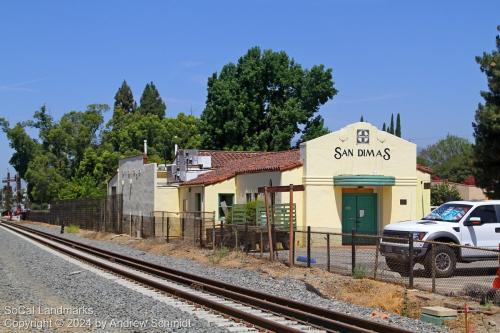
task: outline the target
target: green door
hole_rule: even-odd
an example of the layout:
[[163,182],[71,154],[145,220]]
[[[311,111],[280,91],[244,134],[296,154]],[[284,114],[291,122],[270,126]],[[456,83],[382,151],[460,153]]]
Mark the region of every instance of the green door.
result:
[[[377,194],[371,193],[344,193],[342,199],[342,233],[346,234],[351,233],[353,229],[359,234],[368,234],[373,235],[377,234]],[[349,236],[343,236],[343,244],[350,244],[351,240]],[[361,244],[374,243],[372,242],[366,242],[365,238],[362,242],[360,238],[357,244]]]

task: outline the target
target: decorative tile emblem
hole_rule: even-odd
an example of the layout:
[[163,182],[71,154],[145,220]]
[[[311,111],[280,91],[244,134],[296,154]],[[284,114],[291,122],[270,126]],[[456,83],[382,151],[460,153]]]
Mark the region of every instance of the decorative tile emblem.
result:
[[369,142],[369,130],[365,129],[358,129],[357,132],[357,143],[360,144],[368,144]]

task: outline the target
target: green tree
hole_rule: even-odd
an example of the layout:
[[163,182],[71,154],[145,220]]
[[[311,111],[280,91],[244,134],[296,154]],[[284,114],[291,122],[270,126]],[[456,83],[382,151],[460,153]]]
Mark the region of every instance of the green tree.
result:
[[71,175],[77,169],[79,164],[82,160],[86,148],[90,146],[98,146],[100,138],[99,130],[103,123],[103,112],[109,110],[109,106],[105,104],[93,104],[88,106],[86,111],[82,112],[76,111],[72,111],[67,113],[62,116],[58,124],[53,128],[59,136],[59,139],[63,139],[63,154],[68,158],[71,169]]
[[431,187],[431,206],[438,206],[450,201],[463,200],[455,187],[451,186],[447,183],[440,183],[442,184],[435,185]]
[[89,147],[85,150],[84,156],[78,167],[75,174],[70,181],[65,184],[59,195],[59,199],[86,198],[98,198],[106,195],[107,181],[112,177],[116,170],[120,156],[119,152],[114,152],[109,144],[104,144],[97,148]]
[[384,122],[382,127],[382,131],[387,131],[386,127],[386,123]]
[[418,163],[428,166],[433,170],[433,174],[445,179],[455,182],[461,182],[467,177],[473,174],[473,150],[472,146],[467,139],[452,135],[447,135],[447,137],[438,141],[438,142],[427,147],[420,152],[417,159]]
[[141,97],[140,102],[139,112],[146,115],[149,114],[156,115],[161,118],[165,117],[166,106],[160,95],[153,82],[149,82],[151,83],[146,84],[145,88]]
[[115,95],[114,110],[118,109],[125,113],[125,114],[129,114],[135,111],[137,107],[136,103],[134,100],[133,94],[131,89],[128,85],[125,79]]
[[302,142],[308,141],[324,135],[330,133],[329,129],[328,128],[324,126],[324,119],[319,115],[315,116],[312,120],[308,121],[298,142],[297,146]]
[[391,134],[395,134],[394,122],[394,118],[392,113],[391,116],[391,118],[389,127],[388,132]]
[[15,151],[9,161],[9,162],[23,179],[26,173],[29,162],[33,159],[39,149],[39,144],[26,133],[24,126],[20,123],[16,124],[13,128],[9,128],[8,122],[4,119],[0,118],[0,124],[9,141],[9,145]]
[[11,211],[13,206],[13,197],[12,188],[9,186],[5,186],[3,189],[3,207],[2,207],[4,211]]
[[[484,188],[488,196],[496,199],[500,199],[500,36],[496,35],[496,50],[489,53],[485,53],[480,57],[476,57],[476,61],[480,66],[481,71],[486,74],[488,85],[488,91],[482,91],[481,95],[484,99],[484,103],[479,104],[473,124],[475,143],[474,147],[475,163],[475,175],[477,183],[480,187]],[[496,29],[500,32],[500,25]]]
[[202,147],[212,149],[239,150],[280,150],[290,148],[292,138],[301,131],[301,125],[316,123],[314,119],[320,107],[338,93],[333,84],[332,69],[327,69],[322,65],[314,66],[310,69],[304,69],[284,52],[275,52],[271,50],[261,51],[259,47],[254,47],[238,60],[237,64],[230,63],[224,66],[219,74],[215,73],[208,79],[208,89],[206,106],[201,116]]
[[164,130],[163,140],[157,150],[161,151],[162,161],[173,161],[174,157],[174,146],[176,144],[185,149],[195,149],[200,148],[201,144],[200,123],[199,119],[192,115],[187,115],[183,113],[179,113],[176,118],[167,118],[163,120]]
[[30,197],[31,201],[39,203],[49,203],[58,197],[60,189],[62,188],[66,180],[64,176],[59,172],[59,168],[56,156],[49,152],[37,154],[35,158],[29,163],[27,172],[26,173],[26,179],[29,184],[31,184],[31,190]]
[[401,122],[400,115],[398,112],[397,116],[396,125],[395,134],[397,137],[401,137]]
[[361,115],[360,120],[360,122],[364,122],[364,118],[363,115]]

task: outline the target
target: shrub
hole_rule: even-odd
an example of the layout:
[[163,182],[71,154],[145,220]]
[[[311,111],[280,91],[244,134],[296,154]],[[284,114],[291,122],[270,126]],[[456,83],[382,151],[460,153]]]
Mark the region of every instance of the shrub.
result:
[[79,231],[79,226],[74,224],[69,224],[71,225],[68,225],[65,229],[67,233],[78,233]]
[[361,266],[356,266],[354,269],[352,276],[355,279],[363,279],[367,277],[367,273],[365,267]]
[[447,183],[441,183],[443,184],[436,185],[431,187],[431,206],[439,206],[444,203],[449,201],[462,200],[461,196],[455,187],[450,185]]
[[223,247],[215,249],[213,254],[210,259],[211,259],[212,264],[218,264],[221,260],[229,255],[229,250],[228,248],[223,246]]

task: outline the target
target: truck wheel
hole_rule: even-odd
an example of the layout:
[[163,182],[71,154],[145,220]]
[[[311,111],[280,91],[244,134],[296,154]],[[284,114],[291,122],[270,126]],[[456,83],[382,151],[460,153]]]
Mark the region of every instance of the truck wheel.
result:
[[[435,275],[437,277],[449,277],[453,276],[456,268],[456,264],[457,260],[455,251],[448,246],[442,245],[437,245],[435,251],[435,268],[436,266]],[[431,277],[432,271],[432,251],[429,250],[426,256],[424,263],[425,269],[427,274]]]
[[386,263],[390,270],[391,270],[398,273],[403,277],[408,276],[409,274],[409,262],[401,261],[386,257],[385,259]]

